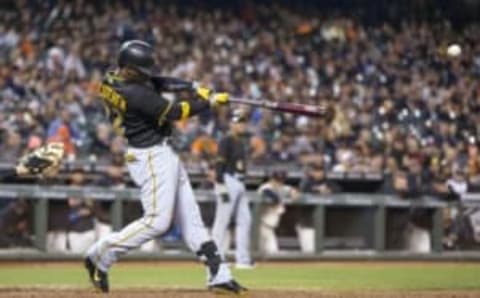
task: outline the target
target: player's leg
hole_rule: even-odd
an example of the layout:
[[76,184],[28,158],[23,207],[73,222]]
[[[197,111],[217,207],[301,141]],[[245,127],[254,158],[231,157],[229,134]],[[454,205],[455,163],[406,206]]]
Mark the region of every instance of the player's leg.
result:
[[53,232],[48,232],[47,237],[47,251],[50,252],[67,252],[67,239],[66,232],[64,231],[51,231]]
[[212,229],[212,236],[215,242],[220,249],[222,256],[225,256],[225,251],[222,250],[229,224],[230,224],[235,205],[235,199],[238,195],[238,190],[235,186],[231,178],[227,175],[225,178],[225,183],[228,190],[229,200],[225,201],[222,197],[218,196],[216,198],[216,208],[214,221]]
[[272,219],[275,215],[273,210],[275,207],[266,206],[262,212],[261,217],[259,229],[259,247],[261,252],[268,255],[274,253],[278,252],[278,245],[275,233],[275,227],[272,223]]
[[173,216],[175,201],[175,191],[178,179],[178,165],[179,161],[168,146],[158,146],[150,149],[140,150],[132,150],[136,159],[128,164],[128,168],[131,176],[137,185],[141,186],[141,200],[144,211],[143,217],[131,223],[120,231],[109,235],[101,239],[89,249],[87,254],[89,261],[90,259],[101,272],[106,273],[113,263],[117,260],[119,256],[142,245],[142,244],[167,231],[170,226]]
[[236,218],[235,233],[236,250],[235,251],[236,264],[240,267],[246,268],[252,266],[252,261],[250,251],[250,243],[251,221],[252,221],[250,208],[248,199],[245,195],[245,190],[243,186],[243,189],[238,199],[237,204],[235,218]]
[[150,240],[159,234],[159,231],[155,229],[149,224],[150,220],[148,217],[143,217],[131,223],[118,232],[114,232],[99,240],[96,244],[91,247],[87,253],[87,256],[96,264],[97,268],[104,272],[107,272],[113,264],[113,263],[117,261],[119,257],[127,252],[140,246],[144,243]]
[[207,267],[207,283],[209,287],[237,293],[246,290],[233,280],[230,270],[222,258],[214,241],[209,237],[208,232],[203,222],[198,204],[195,199],[193,191],[187,173],[181,165],[179,171],[179,179],[177,191],[176,208],[175,221],[180,225],[183,237],[188,247],[202,259],[204,260]]
[[112,263],[118,259],[118,256],[130,250],[138,247],[152,238],[165,232],[170,226],[174,209],[175,191],[177,183],[178,167],[179,160],[172,152],[170,148],[166,146],[158,146],[150,149],[140,150],[136,149],[128,151],[134,155],[134,161],[128,163],[128,169],[131,176],[137,185],[141,186],[141,201],[144,212],[144,216],[140,219],[132,223],[117,233],[113,233],[102,239],[88,253],[92,260],[98,260],[98,267],[103,270],[108,270]]
[[227,266],[223,263],[217,247],[210,237],[201,217],[199,206],[195,199],[193,191],[186,172],[182,167],[180,170],[179,180],[177,192],[176,216],[175,221],[181,226],[182,235],[188,247],[200,257],[206,258],[206,262],[208,269],[208,284],[226,282],[232,279],[230,272]]

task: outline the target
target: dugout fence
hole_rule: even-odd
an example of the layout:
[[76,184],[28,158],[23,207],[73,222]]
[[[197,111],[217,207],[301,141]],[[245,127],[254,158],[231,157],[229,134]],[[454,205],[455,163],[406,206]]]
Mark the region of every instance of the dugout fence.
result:
[[[304,195],[302,199],[293,201],[286,201],[287,208],[299,208],[311,215],[315,238],[315,246],[313,254],[307,254],[296,251],[265,257],[270,258],[335,258],[388,258],[412,258],[433,259],[442,258],[465,259],[480,259],[480,251],[460,252],[444,252],[442,248],[442,239],[444,235],[443,211],[449,204],[432,197],[423,197],[419,199],[409,200],[390,195],[343,193],[322,196]],[[102,187],[82,187],[60,186],[1,184],[0,189],[0,198],[4,200],[27,199],[33,203],[33,228],[34,249],[22,252],[11,250],[0,252],[0,258],[6,259],[25,258],[77,258],[81,256],[50,254],[46,253],[46,238],[49,214],[48,201],[53,200],[66,200],[72,197],[111,202],[111,223],[115,231],[124,226],[123,217],[125,202],[138,201],[139,191],[133,188],[117,189]],[[431,254],[413,254],[391,245],[392,226],[391,221],[400,214],[411,214],[413,210],[421,213],[424,217],[431,235]],[[253,216],[252,249],[258,257],[258,225],[262,203],[256,192],[249,192]],[[215,199],[212,190],[196,190],[196,196],[203,210],[209,203],[211,207]],[[161,252],[157,254],[138,254],[133,257],[150,258],[194,258],[186,250],[184,253],[172,254]],[[463,200],[464,204],[480,206],[480,195],[469,194]],[[344,249],[331,249],[331,245],[342,243],[348,244],[348,239],[357,239],[357,246],[344,245]]]

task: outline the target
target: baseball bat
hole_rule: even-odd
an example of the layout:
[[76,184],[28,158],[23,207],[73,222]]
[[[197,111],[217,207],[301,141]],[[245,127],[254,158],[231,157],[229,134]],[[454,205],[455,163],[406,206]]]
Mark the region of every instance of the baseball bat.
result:
[[253,106],[284,112],[288,113],[292,113],[298,115],[302,115],[310,117],[323,117],[328,118],[332,116],[334,112],[331,106],[325,105],[310,105],[294,103],[286,102],[275,102],[267,100],[256,100],[244,98],[230,98],[229,101],[233,103],[243,104]]
[[[310,105],[285,102],[275,102],[267,100],[256,100],[245,98],[230,98],[229,101],[233,103],[243,104],[253,106],[289,113],[311,117],[321,117],[330,121],[333,119],[335,111],[330,105]],[[175,92],[191,90],[194,88],[194,83],[177,78],[160,76],[153,76],[151,79],[156,89],[169,92]]]

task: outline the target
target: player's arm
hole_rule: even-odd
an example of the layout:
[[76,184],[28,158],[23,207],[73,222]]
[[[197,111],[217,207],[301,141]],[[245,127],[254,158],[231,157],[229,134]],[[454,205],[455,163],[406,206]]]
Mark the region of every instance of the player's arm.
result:
[[220,93],[216,93],[211,90],[203,87],[199,87],[195,89],[195,94],[193,100],[183,100],[176,103],[170,103],[172,106],[170,110],[166,109],[167,113],[166,118],[168,120],[179,120],[188,118],[196,115],[202,111],[206,110],[213,106],[222,105],[227,103],[229,98],[229,94],[224,92]]
[[258,192],[260,196],[265,203],[273,204],[277,204],[281,202],[281,199],[279,194],[267,183],[261,186],[258,190]]
[[224,93],[213,93],[208,89],[203,88],[195,95],[201,100],[182,100],[173,102],[166,99],[152,89],[141,87],[136,87],[136,89],[127,91],[127,92],[131,92],[130,100],[128,104],[130,108],[136,109],[148,117],[156,119],[160,125],[166,121],[175,121],[185,119],[192,117],[205,110],[209,109],[212,105],[221,104],[225,104],[228,100],[228,94]]
[[178,78],[172,77],[159,76],[155,76],[151,78],[151,80],[157,92],[173,92],[190,91],[194,91],[196,88],[195,83],[190,81],[186,81]]

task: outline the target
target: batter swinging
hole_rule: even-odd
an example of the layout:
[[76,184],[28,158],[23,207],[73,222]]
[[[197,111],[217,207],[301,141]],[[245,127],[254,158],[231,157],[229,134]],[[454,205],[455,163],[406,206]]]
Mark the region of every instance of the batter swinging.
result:
[[201,217],[188,176],[178,156],[170,146],[168,140],[171,133],[172,122],[193,116],[213,106],[228,103],[228,93],[214,93],[205,88],[194,88],[192,84],[172,81],[174,90],[183,83],[196,93],[196,100],[173,102],[168,101],[159,94],[165,88],[165,81],[154,78],[158,72],[155,67],[153,47],[142,41],[135,40],[122,44],[118,57],[118,69],[114,72],[108,73],[100,89],[100,96],[115,128],[122,131],[129,143],[127,158],[128,170],[133,180],[141,188],[141,201],[145,216],[124,227],[121,231],[113,233],[98,241],[88,250],[85,265],[94,287],[104,292],[109,292],[108,271],[119,256],[166,232],[174,221],[181,227],[183,237],[188,247],[204,260],[207,267],[208,288],[215,291],[225,291],[237,294],[247,290],[233,279],[230,271],[220,255],[214,242],[210,239]]

